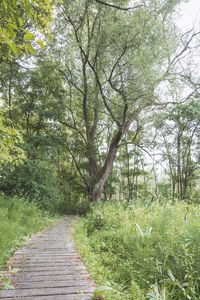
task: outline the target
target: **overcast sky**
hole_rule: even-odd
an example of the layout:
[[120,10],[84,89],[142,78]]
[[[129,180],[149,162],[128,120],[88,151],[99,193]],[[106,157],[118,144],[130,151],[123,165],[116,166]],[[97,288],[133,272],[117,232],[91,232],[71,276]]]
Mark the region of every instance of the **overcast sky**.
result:
[[191,29],[195,24],[197,28],[198,25],[200,25],[200,0],[190,0],[186,3],[182,3],[179,7],[178,12],[178,17],[176,21],[177,25],[184,31]]

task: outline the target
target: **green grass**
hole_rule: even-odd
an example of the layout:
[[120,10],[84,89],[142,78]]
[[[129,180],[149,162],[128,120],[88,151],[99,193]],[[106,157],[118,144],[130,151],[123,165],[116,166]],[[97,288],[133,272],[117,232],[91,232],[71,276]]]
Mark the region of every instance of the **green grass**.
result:
[[200,206],[188,205],[183,203],[167,204],[166,205],[154,204],[148,207],[125,207],[119,204],[108,204],[96,205],[87,216],[76,224],[75,239],[76,245],[80,252],[83,259],[88,267],[90,273],[99,286],[110,286],[114,289],[110,292],[104,292],[105,299],[120,300],[142,300],[146,299],[155,300],[169,300],[200,299]]
[[17,198],[7,198],[1,195],[0,196],[0,268],[2,268],[5,264],[8,259],[12,254],[16,248],[23,244],[26,239],[31,235],[41,230],[52,223],[55,219],[48,214],[43,212],[37,208],[36,204],[32,204]]

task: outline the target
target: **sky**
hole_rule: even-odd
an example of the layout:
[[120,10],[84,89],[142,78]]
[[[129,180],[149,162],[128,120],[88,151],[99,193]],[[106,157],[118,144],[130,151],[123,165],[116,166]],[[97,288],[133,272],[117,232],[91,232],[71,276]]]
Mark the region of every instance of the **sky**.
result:
[[186,3],[182,3],[179,7],[178,12],[178,16],[176,22],[179,27],[185,32],[185,31],[189,30],[195,26],[197,28],[200,24],[200,0],[190,0]]

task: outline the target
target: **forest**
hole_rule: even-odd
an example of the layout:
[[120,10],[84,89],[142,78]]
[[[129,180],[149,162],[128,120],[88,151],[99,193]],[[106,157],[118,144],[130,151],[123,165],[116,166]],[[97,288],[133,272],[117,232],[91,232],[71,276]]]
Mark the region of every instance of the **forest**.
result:
[[199,70],[200,28],[198,20],[192,20],[192,26],[186,30],[177,25],[181,7],[193,1],[169,0],[27,0],[1,0],[0,5],[0,268],[4,268],[7,260],[28,236],[43,229],[65,215],[80,215],[75,225],[74,242],[93,279],[100,288],[99,295],[93,299],[124,300],[169,300],[200,299],[200,146],[200,75]]

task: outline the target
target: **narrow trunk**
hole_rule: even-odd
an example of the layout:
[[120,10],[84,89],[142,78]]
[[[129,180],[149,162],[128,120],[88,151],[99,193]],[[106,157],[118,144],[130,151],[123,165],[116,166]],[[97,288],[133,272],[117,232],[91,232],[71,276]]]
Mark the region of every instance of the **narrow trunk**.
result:
[[127,172],[128,188],[128,202],[130,203],[132,197],[131,193],[132,195],[131,191],[131,187],[130,172],[130,162],[129,151],[127,143],[126,145],[126,150],[127,166]]
[[9,83],[8,90],[8,98],[9,114],[9,118],[11,122],[12,120],[12,78],[13,74],[11,73],[13,73],[12,69],[12,65],[11,64],[10,71]]
[[176,182],[174,178],[172,176],[172,195],[173,201],[175,198],[175,194]]
[[178,134],[177,141],[177,154],[178,158],[177,159],[177,190],[178,198],[181,198],[181,151],[180,138],[180,134]]
[[91,202],[96,202],[100,199],[106,182],[112,170],[113,165],[117,152],[119,143],[121,139],[124,134],[124,130],[122,127],[116,134],[113,139],[110,146],[107,157],[101,170],[100,170],[97,182],[93,185],[91,192],[89,196]]
[[153,174],[154,178],[155,190],[156,197],[158,197],[158,183],[156,171],[155,162],[154,155],[153,157]]

